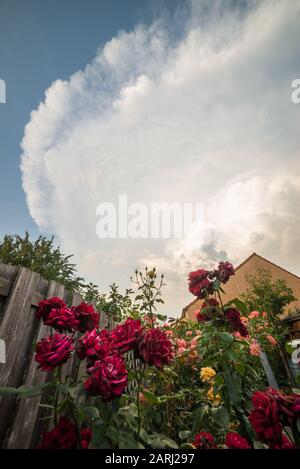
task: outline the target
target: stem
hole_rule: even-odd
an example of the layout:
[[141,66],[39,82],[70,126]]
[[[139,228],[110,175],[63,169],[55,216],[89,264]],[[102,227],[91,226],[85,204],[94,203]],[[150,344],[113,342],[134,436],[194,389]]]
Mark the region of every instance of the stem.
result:
[[[59,392],[56,388],[55,400],[54,405],[54,423],[56,427],[58,423],[58,409],[57,411],[59,396]],[[58,367],[56,371],[56,383],[61,383],[61,367]]]
[[140,437],[141,421],[140,403],[140,395],[139,397],[140,391],[140,379],[138,380],[137,395],[137,401],[138,419],[138,430],[137,432],[138,442],[140,441]]
[[81,437],[79,428],[77,420],[75,415],[74,408],[74,403],[72,398],[69,393],[68,396],[69,400],[70,398],[71,408],[71,413],[72,417],[76,430],[78,441],[79,448],[82,449],[81,441]]
[[223,313],[224,313],[224,308],[221,296],[219,290],[217,290],[217,292],[220,302]]
[[134,360],[134,366],[137,383],[137,397],[136,401],[138,414],[138,427],[137,434],[138,444],[140,441],[140,436],[141,422],[141,418],[140,399],[140,393],[141,383],[143,378],[143,374],[144,368],[142,372],[142,373],[138,371],[136,364],[136,360]]

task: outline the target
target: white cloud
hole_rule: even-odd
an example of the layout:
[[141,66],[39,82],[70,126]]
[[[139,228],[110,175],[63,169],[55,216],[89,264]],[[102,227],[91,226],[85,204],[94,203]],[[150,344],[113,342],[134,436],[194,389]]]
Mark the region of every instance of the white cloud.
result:
[[[254,250],[297,272],[299,261],[296,244],[300,228],[298,162],[300,142],[299,123],[300,106],[291,104],[291,83],[299,74],[300,52],[298,45],[300,18],[300,2],[267,0],[251,3],[252,8],[227,8],[228,2],[215,2],[214,10],[205,8],[205,2],[191,2],[191,9],[181,26],[181,36],[169,34],[167,22],[159,21],[148,27],[141,25],[129,33],[121,32],[100,50],[92,63],[66,81],[57,80],[47,91],[44,102],[32,114],[23,138],[22,175],[30,213],[40,228],[55,233],[61,241],[66,252],[74,252],[80,271],[104,288],[113,281],[125,286],[131,270],[145,262],[156,262],[167,274],[166,309],[177,315],[190,297],[185,292],[188,271],[226,256],[237,263]],[[206,209],[205,243],[196,250],[191,249],[189,239],[180,241],[114,240],[100,241],[96,236],[96,206],[103,201],[116,202],[118,195],[123,193],[133,202],[204,202]]]

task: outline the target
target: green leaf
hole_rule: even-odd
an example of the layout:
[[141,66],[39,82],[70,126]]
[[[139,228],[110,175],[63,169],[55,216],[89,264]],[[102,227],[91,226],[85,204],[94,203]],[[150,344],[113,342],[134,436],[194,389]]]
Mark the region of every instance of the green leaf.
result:
[[286,352],[290,355],[292,354],[295,349],[296,348],[292,346],[290,342],[286,342],[285,347]]
[[224,309],[225,308],[232,306],[236,306],[237,309],[241,312],[246,315],[248,310],[247,306],[244,302],[237,298],[231,300],[224,305]]
[[144,391],[143,393],[146,399],[147,400],[152,404],[158,404],[159,402],[159,400],[157,396],[153,393],[149,391]]
[[180,431],[179,433],[179,437],[181,440],[185,440],[186,439],[191,435],[191,431],[187,430],[188,431]]
[[227,350],[226,350],[224,354],[230,361],[237,362],[239,359],[239,355],[234,350],[230,349],[229,349]]
[[220,427],[226,429],[229,423],[230,419],[230,415],[226,407],[222,406],[213,410],[214,419]]
[[[71,390],[70,386],[66,383],[57,383],[56,386],[57,390],[63,394],[65,395],[69,393],[67,392],[71,392]],[[72,391],[74,389],[73,387]]]
[[105,434],[112,442],[117,443],[119,440],[120,433],[119,432],[115,427],[111,427],[111,426],[106,429]]
[[147,444],[151,444],[151,437],[142,427],[140,430],[140,438]]
[[235,365],[234,365],[237,372],[242,376],[244,376],[246,371],[246,367],[243,363],[239,362],[235,362]]
[[0,395],[4,396],[8,396],[16,394],[18,394],[18,389],[13,387],[0,387]]
[[121,435],[119,443],[119,449],[138,449],[139,445],[137,441],[131,435],[125,434],[126,435]]
[[229,333],[225,331],[224,332],[220,332],[219,331],[218,336],[223,342],[228,343],[232,343],[234,341],[234,337]]
[[239,376],[235,374],[227,368],[226,368],[224,372],[224,377],[225,383],[227,390],[228,396],[230,400],[231,403],[236,406],[240,406],[241,405],[242,393],[241,380]]
[[81,409],[85,416],[86,416],[92,419],[97,419],[99,416],[99,409],[95,407],[89,406],[88,406],[81,408]]
[[185,443],[181,445],[180,448],[183,449],[188,449],[195,450],[195,447],[190,443]]
[[35,387],[31,387],[24,385],[20,386],[17,390],[20,398],[27,398],[37,396],[41,394],[43,389],[45,389],[48,385],[49,387],[49,383],[44,383]]
[[179,448],[176,442],[168,438],[164,435],[158,434],[154,434],[156,435],[153,435],[151,443],[151,448],[156,449],[161,449],[170,448],[177,449]]

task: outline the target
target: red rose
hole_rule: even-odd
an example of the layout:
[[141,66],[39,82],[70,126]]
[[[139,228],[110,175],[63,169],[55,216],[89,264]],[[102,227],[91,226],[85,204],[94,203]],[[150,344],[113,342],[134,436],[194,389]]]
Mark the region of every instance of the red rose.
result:
[[91,430],[89,428],[85,428],[80,431],[81,443],[82,450],[83,449],[88,449],[88,447],[93,435]]
[[215,442],[215,440],[212,434],[208,432],[199,432],[199,433],[195,435],[195,438],[193,444],[197,449],[213,449],[217,448],[217,446]]
[[93,365],[98,359],[106,357],[109,353],[111,349],[111,345],[110,334],[107,330],[103,330],[99,332],[95,329],[91,330],[93,331],[88,331],[82,336],[78,339],[76,352],[78,356],[81,360],[87,358],[88,367],[89,366]]
[[272,448],[276,449],[297,449],[294,443],[293,443],[284,435],[283,434],[281,445],[277,445]]
[[230,262],[226,261],[227,262],[220,262],[218,266],[218,269],[214,271],[216,277],[220,282],[224,284],[227,283],[230,277],[235,274],[235,270],[233,266]]
[[248,335],[248,331],[246,327],[241,320],[239,311],[233,308],[230,308],[225,311],[225,314],[226,318],[234,332],[239,332],[241,336],[245,337]]
[[200,311],[196,314],[196,318],[199,323],[206,322],[210,320],[209,316],[205,314],[201,313],[201,311]]
[[71,420],[66,417],[61,417],[59,420],[58,425],[49,432],[44,432],[42,435],[42,441],[38,447],[40,449],[77,449],[78,445],[78,440],[76,428],[74,424]]
[[36,349],[35,360],[40,364],[40,368],[44,371],[50,371],[66,362],[69,358],[71,352],[74,348],[72,344],[73,343],[73,339],[67,335],[55,333],[55,334],[48,337],[44,338],[36,344]]
[[205,298],[207,292],[207,294],[209,294],[213,293],[213,284],[209,277],[210,272],[204,269],[200,269],[198,270],[190,273],[188,278],[189,282],[189,290],[191,293],[199,298]]
[[38,304],[38,308],[36,312],[36,316],[39,318],[43,318],[42,319],[44,323],[47,321],[49,315],[53,309],[55,310],[59,310],[66,307],[66,305],[63,300],[57,297],[52,297],[52,298],[41,301]]
[[66,307],[59,308],[61,309],[52,308],[47,318],[44,322],[44,324],[53,327],[60,331],[66,330],[64,331],[73,331],[77,329],[79,325],[79,321],[75,317],[74,313],[71,309]]
[[75,317],[79,322],[77,329],[82,332],[89,331],[95,328],[99,328],[100,315],[94,309],[94,307],[90,304],[82,302],[81,304],[77,306],[72,308],[72,310],[74,313]]
[[83,448],[87,448],[92,437],[92,433],[90,429],[83,429],[80,433],[81,441],[79,446],[79,440],[77,430],[75,425],[69,418],[65,417],[61,417],[59,420],[58,425],[49,432],[44,432],[42,435],[42,440],[37,449],[76,449],[80,446]]
[[276,400],[279,408],[280,417],[283,425],[292,426],[296,422],[298,417],[300,417],[300,395],[293,394],[287,395],[276,389],[269,387],[266,391],[267,394]]
[[111,338],[113,342],[115,348],[122,354],[136,347],[139,339],[142,332],[141,321],[130,318],[123,324],[118,326],[111,331]]
[[252,397],[253,409],[250,414],[249,420],[260,441],[267,442],[271,447],[277,444],[281,444],[282,438],[282,426],[280,422],[279,406],[276,399],[271,395],[266,392],[256,391]]
[[148,329],[144,334],[139,344],[139,353],[140,357],[144,362],[155,366],[159,369],[162,369],[164,365],[168,365],[171,361],[173,357],[173,347],[171,342],[168,338],[165,332],[158,328]]
[[124,391],[127,385],[127,377],[128,373],[126,369],[124,359],[115,355],[108,356],[101,360],[96,361],[93,367],[89,369],[90,377],[84,382],[84,388],[88,394],[93,396],[98,395],[102,396],[103,401],[109,401],[121,395]]
[[[215,309],[219,307],[219,302],[215,299],[210,297],[207,301],[202,304],[201,309],[196,315],[197,321],[201,323],[202,322],[206,322],[210,320],[212,315],[216,314],[219,310]],[[205,312],[202,311],[205,310]]]
[[251,449],[251,447],[245,438],[244,438],[236,432],[231,432],[227,433],[225,442],[226,446],[230,449]]
[[209,298],[207,301],[202,304],[202,310],[203,308],[212,307],[219,307],[219,302],[214,298]]

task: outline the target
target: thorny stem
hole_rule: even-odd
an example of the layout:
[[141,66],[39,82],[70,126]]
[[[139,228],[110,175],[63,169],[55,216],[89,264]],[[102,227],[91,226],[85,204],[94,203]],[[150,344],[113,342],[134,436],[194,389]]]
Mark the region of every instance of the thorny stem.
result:
[[140,399],[140,392],[141,384],[143,377],[144,367],[141,373],[138,370],[136,364],[136,360],[134,360],[134,365],[135,373],[137,381],[137,399],[136,399],[138,415],[138,427],[137,434],[138,442],[140,442],[140,438],[141,420]]
[[[56,390],[54,406],[54,423],[56,427],[58,423],[58,411],[57,411],[59,395],[59,391],[57,390]],[[58,367],[57,370],[57,374],[56,379],[57,383],[61,383],[61,367]]]

